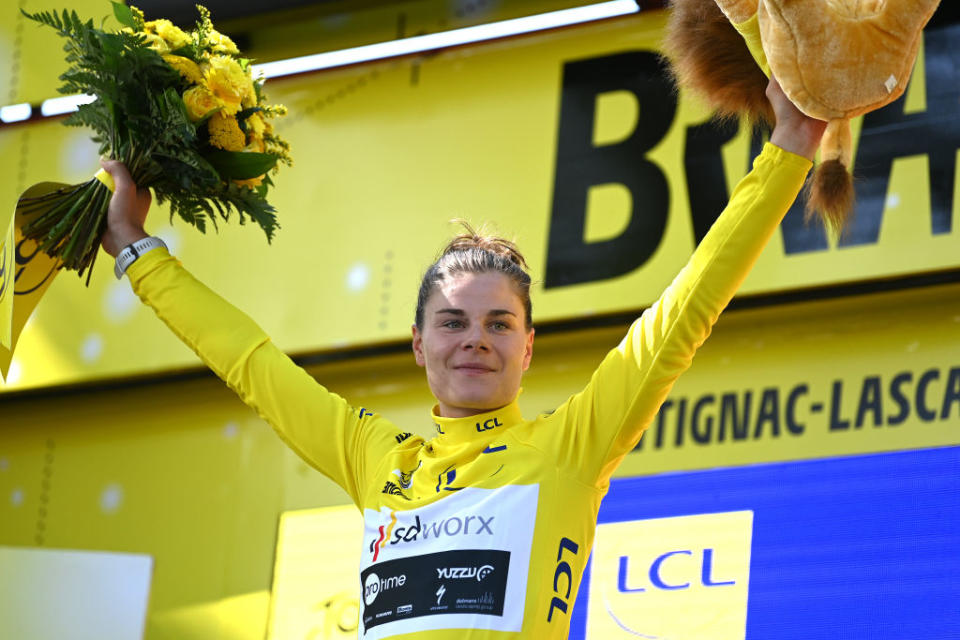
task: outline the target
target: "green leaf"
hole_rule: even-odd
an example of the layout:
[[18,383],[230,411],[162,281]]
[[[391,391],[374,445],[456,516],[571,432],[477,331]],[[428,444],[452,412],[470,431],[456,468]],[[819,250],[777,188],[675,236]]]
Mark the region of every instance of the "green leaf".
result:
[[246,120],[249,116],[255,113],[263,111],[262,107],[258,106],[242,109],[235,116],[238,122],[242,122]]
[[116,2],[112,2],[114,15],[121,24],[130,28],[136,30],[136,23],[129,7],[122,3]]
[[218,150],[204,155],[206,159],[215,168],[220,176],[226,180],[236,179],[241,180],[254,178],[264,174],[275,166],[277,161],[277,156],[272,154],[249,152],[234,152]]

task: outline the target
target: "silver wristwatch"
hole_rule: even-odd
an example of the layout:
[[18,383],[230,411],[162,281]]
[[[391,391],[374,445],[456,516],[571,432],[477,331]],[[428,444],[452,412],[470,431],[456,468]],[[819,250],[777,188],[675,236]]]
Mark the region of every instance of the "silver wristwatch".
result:
[[167,245],[159,237],[151,236],[137,241],[127,246],[117,255],[115,263],[115,274],[117,279],[121,279],[128,267],[142,255],[153,249],[161,247],[167,250]]

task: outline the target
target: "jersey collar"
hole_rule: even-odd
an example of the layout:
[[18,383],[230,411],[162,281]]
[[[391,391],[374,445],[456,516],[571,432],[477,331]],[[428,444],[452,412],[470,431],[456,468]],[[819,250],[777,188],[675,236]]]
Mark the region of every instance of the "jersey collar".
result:
[[523,418],[516,399],[512,402],[501,408],[480,414],[462,418],[453,418],[441,417],[437,415],[437,406],[433,410],[433,419],[437,434],[437,439],[444,443],[455,444],[467,442],[494,435],[504,428],[522,422]]

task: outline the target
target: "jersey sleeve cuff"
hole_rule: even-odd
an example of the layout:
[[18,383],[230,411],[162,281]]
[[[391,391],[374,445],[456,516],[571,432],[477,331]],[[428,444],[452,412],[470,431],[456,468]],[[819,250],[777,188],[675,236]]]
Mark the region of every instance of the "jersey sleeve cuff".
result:
[[168,260],[174,260],[166,248],[159,247],[149,251],[142,255],[129,266],[126,273],[135,289],[143,279],[150,273],[155,270],[157,266]]
[[813,165],[812,161],[804,157],[783,149],[768,141],[765,143],[761,153],[757,158],[757,162],[768,161],[777,164],[784,165],[789,168],[801,172],[805,175]]

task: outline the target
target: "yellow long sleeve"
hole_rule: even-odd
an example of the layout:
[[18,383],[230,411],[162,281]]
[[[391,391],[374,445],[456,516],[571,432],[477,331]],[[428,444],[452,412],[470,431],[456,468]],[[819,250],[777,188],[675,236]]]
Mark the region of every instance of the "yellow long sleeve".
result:
[[563,423],[564,438],[558,439],[558,458],[581,470],[583,481],[605,483],[624,455],[634,448],[680,374],[690,366],[695,352],[708,337],[716,320],[738,289],[796,197],[812,163],[767,142],[749,174],[737,185],[727,206],[687,263],[661,297],[634,323],[621,343],[609,352],[584,390],[559,409],[550,420]]
[[352,407],[341,397],[328,391],[286,356],[254,321],[197,280],[163,249],[156,249],[139,258],[128,271],[134,290],[172,330],[190,348],[250,406],[274,428],[282,439],[306,461],[341,485],[358,505],[372,461],[378,460],[393,444],[400,430],[383,418],[365,409]]

